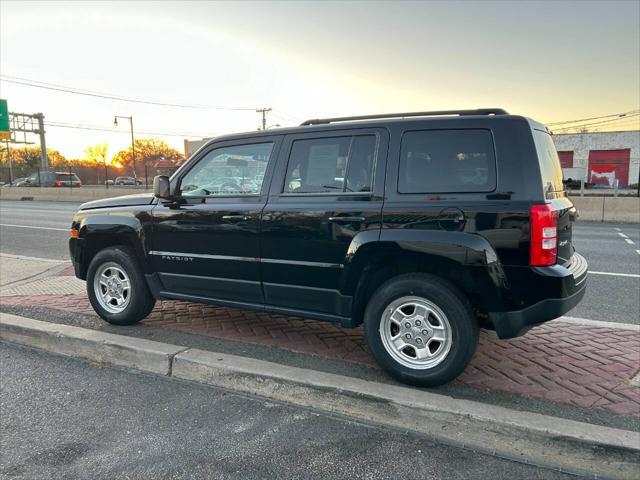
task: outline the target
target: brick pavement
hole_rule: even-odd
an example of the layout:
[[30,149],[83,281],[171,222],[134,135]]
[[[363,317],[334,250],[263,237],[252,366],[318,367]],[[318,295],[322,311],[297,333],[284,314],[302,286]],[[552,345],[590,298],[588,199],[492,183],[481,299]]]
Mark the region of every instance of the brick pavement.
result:
[[[543,399],[588,408],[603,409],[613,413],[640,416],[640,387],[632,386],[629,381],[640,368],[640,332],[555,322],[534,328],[523,337],[509,340],[499,340],[493,333],[482,331],[478,350],[471,363],[456,382],[475,388],[492,390],[532,398]],[[270,346],[296,352],[343,360],[370,367],[378,368],[369,353],[361,329],[343,329],[327,323],[305,319],[215,306],[173,301],[159,302],[145,324],[223,339]],[[80,313],[95,315],[84,293],[60,296],[19,296],[3,297],[0,302],[5,304],[39,306]]]

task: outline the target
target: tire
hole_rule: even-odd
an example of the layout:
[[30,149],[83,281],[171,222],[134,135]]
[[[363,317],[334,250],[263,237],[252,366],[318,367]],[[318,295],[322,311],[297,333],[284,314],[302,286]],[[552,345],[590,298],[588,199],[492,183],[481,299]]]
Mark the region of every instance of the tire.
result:
[[457,288],[445,280],[430,274],[410,273],[392,278],[379,287],[370,299],[365,310],[364,320],[365,334],[371,352],[381,367],[400,382],[421,387],[434,387],[452,381],[465,369],[474,354],[478,341],[478,325],[469,302]]
[[[98,252],[92,260],[88,268],[86,286],[91,305],[99,316],[109,323],[116,325],[132,325],[146,318],[155,305],[155,300],[150,291],[132,249],[122,246],[116,246],[107,248]],[[99,291],[103,294],[98,299]],[[111,296],[111,301],[106,300]],[[104,296],[109,293],[109,297]]]

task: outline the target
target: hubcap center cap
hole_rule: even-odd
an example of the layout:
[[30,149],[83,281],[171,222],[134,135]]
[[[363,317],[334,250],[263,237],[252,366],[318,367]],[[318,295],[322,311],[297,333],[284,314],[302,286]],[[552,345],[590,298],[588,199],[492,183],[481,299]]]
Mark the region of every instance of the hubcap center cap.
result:
[[401,323],[401,334],[407,343],[417,348],[425,348],[434,334],[433,328],[429,324],[423,316],[415,316],[414,318],[410,318]]

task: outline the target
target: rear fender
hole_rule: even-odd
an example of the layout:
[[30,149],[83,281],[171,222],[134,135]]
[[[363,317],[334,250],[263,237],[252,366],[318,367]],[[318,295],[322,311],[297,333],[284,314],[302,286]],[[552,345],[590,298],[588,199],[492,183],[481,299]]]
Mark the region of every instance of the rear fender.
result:
[[504,308],[503,293],[507,289],[506,278],[501,264],[495,251],[489,242],[483,236],[461,232],[435,231],[400,229],[390,229],[379,232],[362,232],[354,237],[345,259],[341,287],[342,294],[355,295],[366,282],[370,273],[384,267],[391,271],[397,267],[396,263],[404,263],[403,270],[420,271],[421,266],[426,266],[435,274],[449,280],[456,285],[466,294],[472,294],[479,299],[481,310],[492,311],[496,308],[501,312]]

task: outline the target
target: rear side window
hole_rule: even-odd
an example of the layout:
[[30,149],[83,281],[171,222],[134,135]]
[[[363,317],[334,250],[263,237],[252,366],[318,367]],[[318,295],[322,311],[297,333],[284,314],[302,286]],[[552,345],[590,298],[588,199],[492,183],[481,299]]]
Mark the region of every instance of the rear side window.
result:
[[552,139],[551,135],[546,132],[534,129],[533,132],[538,158],[543,186],[545,194],[550,193],[560,192],[564,191],[563,180],[563,175],[559,157]]
[[403,135],[399,168],[398,191],[404,193],[492,192],[496,187],[496,172],[494,146],[492,136],[489,130],[473,129],[463,130],[431,130],[407,132]]
[[69,173],[56,173],[56,180],[65,181],[78,181],[79,179],[76,174],[72,173],[68,174]]
[[288,193],[312,193],[371,192],[373,166],[376,144],[376,135],[360,135],[325,138],[318,138],[294,141],[292,145],[283,192]]

